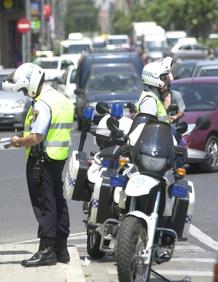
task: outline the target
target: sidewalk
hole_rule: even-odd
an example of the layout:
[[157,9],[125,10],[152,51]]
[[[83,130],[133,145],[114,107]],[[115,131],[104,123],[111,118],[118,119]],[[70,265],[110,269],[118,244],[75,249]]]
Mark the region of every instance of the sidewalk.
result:
[[67,282],[71,281],[78,282],[86,282],[84,275],[81,264],[79,255],[76,247],[72,246],[68,247],[71,259],[70,263],[67,264],[59,263],[56,265],[52,266],[32,267],[28,268],[21,266],[20,262],[24,259],[31,257],[38,249],[38,242],[24,242],[20,243],[4,244],[0,245],[0,282]]

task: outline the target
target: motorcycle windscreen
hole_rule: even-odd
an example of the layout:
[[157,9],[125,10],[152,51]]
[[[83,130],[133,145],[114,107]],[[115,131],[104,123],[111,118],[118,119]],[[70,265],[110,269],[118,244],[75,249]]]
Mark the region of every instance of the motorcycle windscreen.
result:
[[160,178],[167,170],[173,166],[174,156],[174,147],[172,131],[171,126],[167,123],[159,121],[153,121],[155,120],[146,123],[133,149],[133,159],[138,168],[140,172],[146,174]]

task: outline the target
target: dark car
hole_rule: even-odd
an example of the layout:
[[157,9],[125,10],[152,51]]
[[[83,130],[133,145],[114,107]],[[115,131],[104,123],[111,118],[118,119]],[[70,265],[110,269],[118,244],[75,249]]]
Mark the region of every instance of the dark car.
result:
[[175,63],[172,68],[172,72],[174,77],[174,79],[178,79],[191,77],[208,76],[216,76],[217,74],[218,64],[218,60],[196,60],[191,59],[193,60],[180,60]]
[[180,92],[184,100],[186,107],[184,115],[181,119],[188,123],[189,129],[194,127],[195,122],[199,116],[205,116],[209,118],[211,123],[209,129],[202,131],[195,131],[189,134],[184,135],[188,148],[192,148],[205,151],[209,153],[211,157],[205,163],[199,164],[203,170],[209,172],[218,171],[218,104],[218,77],[200,77],[198,78],[190,78],[174,80],[171,85],[172,89],[176,90]]
[[96,53],[84,54],[81,58],[78,64],[77,70],[76,81],[77,88],[82,89],[84,89],[86,84],[87,79],[90,73],[91,67],[94,64],[111,64],[113,63],[120,64],[124,63],[133,65],[138,75],[141,75],[142,70],[144,65],[141,56],[134,52],[98,52]]
[[195,59],[192,59],[188,60],[179,60],[174,63],[172,67],[172,71],[174,78],[174,79],[178,79],[192,77],[192,75],[196,65],[199,63],[199,60]]
[[[123,104],[124,108],[124,111],[127,111],[127,102],[135,104],[138,99],[140,94],[142,90],[142,85],[140,77],[135,68],[132,64],[93,64],[90,69],[90,73],[86,82],[85,89],[83,90],[75,90],[76,98],[76,111],[78,122],[78,129],[81,129],[83,125],[82,112],[84,107],[89,105],[95,107],[97,102],[101,101],[106,102],[110,105],[115,102],[119,102]],[[101,116],[95,115],[95,121],[96,123],[100,120]]]
[[218,64],[218,60],[206,60],[204,61],[199,61],[195,66],[192,73],[192,77],[207,76],[217,76]]

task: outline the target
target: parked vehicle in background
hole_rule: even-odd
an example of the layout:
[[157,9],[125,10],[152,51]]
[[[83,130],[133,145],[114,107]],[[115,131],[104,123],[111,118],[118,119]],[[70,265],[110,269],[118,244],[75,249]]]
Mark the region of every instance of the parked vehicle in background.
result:
[[9,68],[5,68],[1,67],[0,70],[0,90],[2,90],[2,84],[3,80],[4,80],[16,69]]
[[[156,22],[152,21],[150,22],[133,22],[132,25],[132,32],[133,44],[136,50],[137,49],[142,49],[143,47],[144,34],[147,30],[151,30],[153,27],[157,25]],[[139,51],[139,52],[140,53],[142,50]]]
[[185,31],[181,31],[175,30],[173,31],[166,31],[166,36],[168,47],[171,48],[177,43],[179,39],[184,38],[188,37],[187,36],[187,33]]
[[147,35],[145,40],[144,43],[144,47],[146,55],[146,62],[148,63],[161,58],[164,56],[164,52],[167,47],[167,45],[166,36],[163,34],[159,34],[161,35]]
[[193,77],[204,76],[217,76],[218,62],[217,60],[206,60],[204,61],[200,61],[196,64],[192,74]]
[[130,41],[129,36],[124,34],[119,34],[121,35],[109,35],[106,40],[106,49],[111,50],[130,50]]
[[189,37],[178,40],[178,42],[171,48],[170,55],[174,58],[174,62],[175,61],[179,59],[185,60],[183,59],[206,59],[208,55],[208,52],[207,47],[204,46],[197,42],[198,41],[194,38],[187,38]]
[[53,57],[39,57],[34,60],[34,62],[43,68],[45,72],[45,81],[53,81],[57,78],[60,78],[63,74],[65,71],[65,70],[69,65],[73,64],[73,59],[68,56],[55,56]]
[[76,87],[76,69],[73,64],[70,67],[69,65],[62,77],[57,79],[56,81],[57,83],[55,88],[66,96],[73,101],[74,104],[76,102],[74,91]]
[[218,65],[214,65],[216,66],[208,66],[202,67],[199,71],[195,76],[199,77],[212,76],[218,76]]
[[189,77],[208,76],[217,76],[218,72],[217,70],[218,68],[218,60],[200,60],[194,59],[196,60],[191,59],[193,60],[179,60],[175,62],[172,68],[172,72],[175,80],[176,79]]
[[106,48],[106,39],[102,36],[95,36],[93,39],[93,49],[94,51],[98,50],[102,50]]
[[209,118],[211,123],[209,128],[204,131],[199,131],[193,132],[184,136],[186,142],[188,147],[191,148],[206,151],[210,156],[206,162],[202,163],[197,163],[204,171],[211,172],[218,171],[218,104],[218,77],[203,77],[199,78],[190,78],[174,80],[171,86],[172,89],[180,92],[182,96],[185,103],[186,107],[182,120],[186,121],[190,129],[194,126],[196,119],[200,116],[205,116]]
[[142,59],[140,55],[134,52],[114,52],[110,51],[112,52],[99,52],[95,53],[85,54],[82,56],[77,68],[76,83],[77,88],[80,89],[84,89],[86,84],[87,79],[89,75],[91,68],[92,64],[119,64],[123,63],[132,64],[134,67],[138,75],[141,75],[142,70],[144,65]]
[[[113,64],[107,63],[103,64],[92,64],[90,67],[90,73],[87,79],[84,89],[75,89],[76,99],[76,111],[78,123],[78,129],[82,129],[83,125],[83,121],[82,114],[83,108],[87,106],[91,106],[95,108],[96,104],[100,101],[108,103],[110,107],[111,104],[116,102],[122,103],[128,114],[127,105],[128,102],[135,104],[138,99],[142,89],[141,79],[135,68],[133,64],[129,63],[115,63]],[[94,122],[98,123],[102,116],[96,114]]]
[[34,64],[35,62],[37,64],[44,69],[45,73],[45,80],[53,80],[57,77],[58,73],[57,74],[58,68],[59,57],[57,56],[53,56],[55,57],[39,57],[34,60]]
[[186,60],[178,60],[173,64],[172,69],[172,73],[174,77],[174,79],[179,79],[183,78],[192,77],[193,73],[194,70],[196,65],[201,61],[197,59],[188,59]]
[[91,39],[92,38],[84,37],[81,39],[73,39],[75,40],[68,39],[60,42],[60,55],[66,54],[70,54],[73,56],[74,56],[73,62],[76,67],[81,56],[84,52],[88,53],[92,51],[93,51],[93,43]]
[[9,127],[13,129],[17,128],[18,129],[23,129],[24,121],[26,115],[28,110],[31,105],[32,100],[28,97],[23,95],[22,91],[16,92],[10,92],[2,90],[0,90],[0,127]]

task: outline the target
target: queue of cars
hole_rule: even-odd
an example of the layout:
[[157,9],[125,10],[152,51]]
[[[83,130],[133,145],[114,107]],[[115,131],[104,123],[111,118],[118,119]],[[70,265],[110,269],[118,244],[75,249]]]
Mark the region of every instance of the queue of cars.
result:
[[[125,48],[121,51],[119,45],[118,49],[110,50],[105,49],[104,51],[98,49],[94,52],[82,53],[77,65],[74,65],[69,53],[59,57],[43,58],[38,59],[35,61],[46,70],[47,77],[47,81],[51,80],[54,87],[65,95],[75,103],[77,123],[79,131],[83,128],[82,110],[88,105],[95,106],[97,102],[104,101],[110,104],[114,102],[119,102],[123,104],[124,108],[124,113],[128,113],[127,106],[128,102],[136,103],[142,90],[141,78],[141,74],[144,64],[140,55]],[[218,171],[218,163],[215,157],[218,153],[218,112],[217,108],[218,102],[218,79],[211,76],[217,76],[218,72],[218,60],[208,60],[191,59],[177,60],[173,67],[173,72],[175,79],[171,87],[182,94],[186,105],[186,109],[183,118],[191,127],[198,116],[205,116],[209,117],[211,124],[208,130],[199,132],[195,132],[185,137],[189,147],[206,151],[214,156],[205,163],[200,165],[207,171]],[[0,117],[1,126],[4,123],[17,127],[18,125],[22,126],[22,121],[31,102],[30,99],[23,100],[23,95],[13,95],[14,104],[6,102],[5,98],[2,98],[6,94],[1,92],[0,107],[7,110],[1,110]],[[12,112],[17,111],[17,118],[11,112],[9,107],[13,108]],[[96,116],[95,122],[97,123],[102,116]],[[7,76],[13,70],[9,70]],[[44,68],[49,65],[51,68]],[[192,46],[196,43],[192,41]]]

